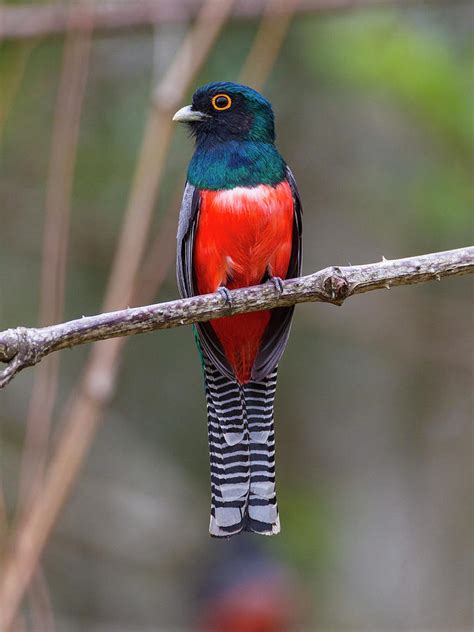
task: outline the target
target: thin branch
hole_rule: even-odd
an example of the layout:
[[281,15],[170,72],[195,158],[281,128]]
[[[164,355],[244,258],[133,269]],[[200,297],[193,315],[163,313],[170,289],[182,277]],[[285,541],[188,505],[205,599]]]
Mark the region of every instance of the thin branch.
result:
[[21,369],[35,364],[52,352],[91,342],[207,321],[224,316],[264,310],[306,302],[324,302],[340,305],[349,297],[371,291],[403,285],[411,285],[474,272],[474,246],[459,249],[376,263],[356,266],[329,267],[310,275],[284,281],[282,294],[271,283],[232,291],[230,304],[218,293],[204,295],[153,305],[128,309],[91,316],[44,328],[25,328],[21,327],[0,332],[0,361],[10,363],[0,375],[0,387],[5,386]]
[[[47,189],[45,221],[43,239],[43,256],[41,276],[40,325],[45,326],[63,319],[72,188],[73,184],[81,115],[88,73],[92,24],[90,29],[81,33],[68,33],[64,47],[63,62],[57,97]],[[59,363],[54,356],[41,366],[35,377],[28,413],[26,438],[22,458],[19,497],[20,508],[27,506],[29,497],[37,491],[43,476],[51,421],[59,381]]]
[[[203,0],[135,0],[131,2],[112,0],[102,0],[90,4],[89,15],[86,17],[78,3],[70,5],[65,3],[31,4],[10,7],[6,6],[0,8],[0,39],[15,39],[58,34],[70,29],[80,31],[85,29],[88,17],[93,20],[96,30],[116,30],[155,25],[164,25],[191,20],[198,14]],[[297,0],[293,9],[300,14],[339,11],[374,6],[394,5],[398,6],[422,4],[429,2],[448,2],[452,0]],[[261,15],[268,0],[237,0],[232,17],[240,19],[251,19]],[[291,4],[288,11],[282,2],[282,12],[292,11]],[[223,0],[213,0],[218,4]],[[279,0],[274,1],[279,5]]]
[[297,2],[297,0],[267,0],[267,2],[255,39],[239,75],[239,83],[249,85],[259,91],[267,79],[275,63],[292,21]]

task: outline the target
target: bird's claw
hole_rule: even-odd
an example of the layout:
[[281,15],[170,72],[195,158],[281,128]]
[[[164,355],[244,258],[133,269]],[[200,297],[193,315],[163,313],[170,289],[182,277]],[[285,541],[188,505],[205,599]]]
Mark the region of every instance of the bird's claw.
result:
[[283,292],[284,288],[283,284],[283,280],[279,277],[275,276],[270,276],[269,278],[269,282],[271,282],[274,286],[278,292],[280,296]]
[[225,302],[225,303],[228,307],[232,307],[232,298],[230,292],[226,287],[222,286],[220,286],[217,291],[223,298]]

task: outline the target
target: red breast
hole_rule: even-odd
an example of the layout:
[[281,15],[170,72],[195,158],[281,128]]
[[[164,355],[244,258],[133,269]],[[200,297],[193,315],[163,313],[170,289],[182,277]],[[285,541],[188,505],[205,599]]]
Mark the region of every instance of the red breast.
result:
[[[219,191],[201,190],[200,208],[195,243],[193,264],[199,294],[214,292],[222,285],[232,289],[259,284],[268,273],[282,278],[286,277],[291,254],[293,223],[293,199],[291,190],[287,180],[275,186],[265,185],[249,188],[241,187]],[[223,347],[226,356],[240,382],[247,382],[266,327],[270,319],[270,310],[212,320],[211,324]]]

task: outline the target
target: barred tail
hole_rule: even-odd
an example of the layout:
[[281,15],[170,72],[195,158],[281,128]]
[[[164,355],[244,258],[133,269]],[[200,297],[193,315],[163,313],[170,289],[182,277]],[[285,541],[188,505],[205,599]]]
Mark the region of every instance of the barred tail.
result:
[[275,447],[273,423],[273,406],[276,384],[276,371],[260,382],[253,381],[243,386],[236,381],[223,375],[206,361],[204,366],[206,389],[211,477],[211,505],[210,534],[219,537],[227,537],[246,530],[268,535],[280,532],[275,490]]
[[250,440],[250,486],[248,502],[248,519],[247,530],[266,535],[279,534],[280,526],[275,486],[275,443],[274,420],[274,404],[277,376],[277,367],[273,372],[261,381],[251,381],[243,386],[247,421]]
[[222,537],[230,536],[243,530],[245,525],[247,500],[250,483],[250,460],[248,431],[246,427],[241,387],[238,382],[223,375],[206,361],[204,366],[206,389],[211,477],[211,504],[210,533],[215,536]]

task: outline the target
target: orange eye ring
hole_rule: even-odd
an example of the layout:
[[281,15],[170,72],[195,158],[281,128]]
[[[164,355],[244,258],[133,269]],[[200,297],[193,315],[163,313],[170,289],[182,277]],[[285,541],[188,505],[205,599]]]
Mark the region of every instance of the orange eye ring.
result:
[[[232,100],[231,99],[227,94],[222,93],[214,96],[211,101],[213,108],[218,111],[222,111],[226,110],[230,108],[232,104]],[[219,99],[223,99],[223,97],[226,101],[224,105],[218,105],[217,100]]]

